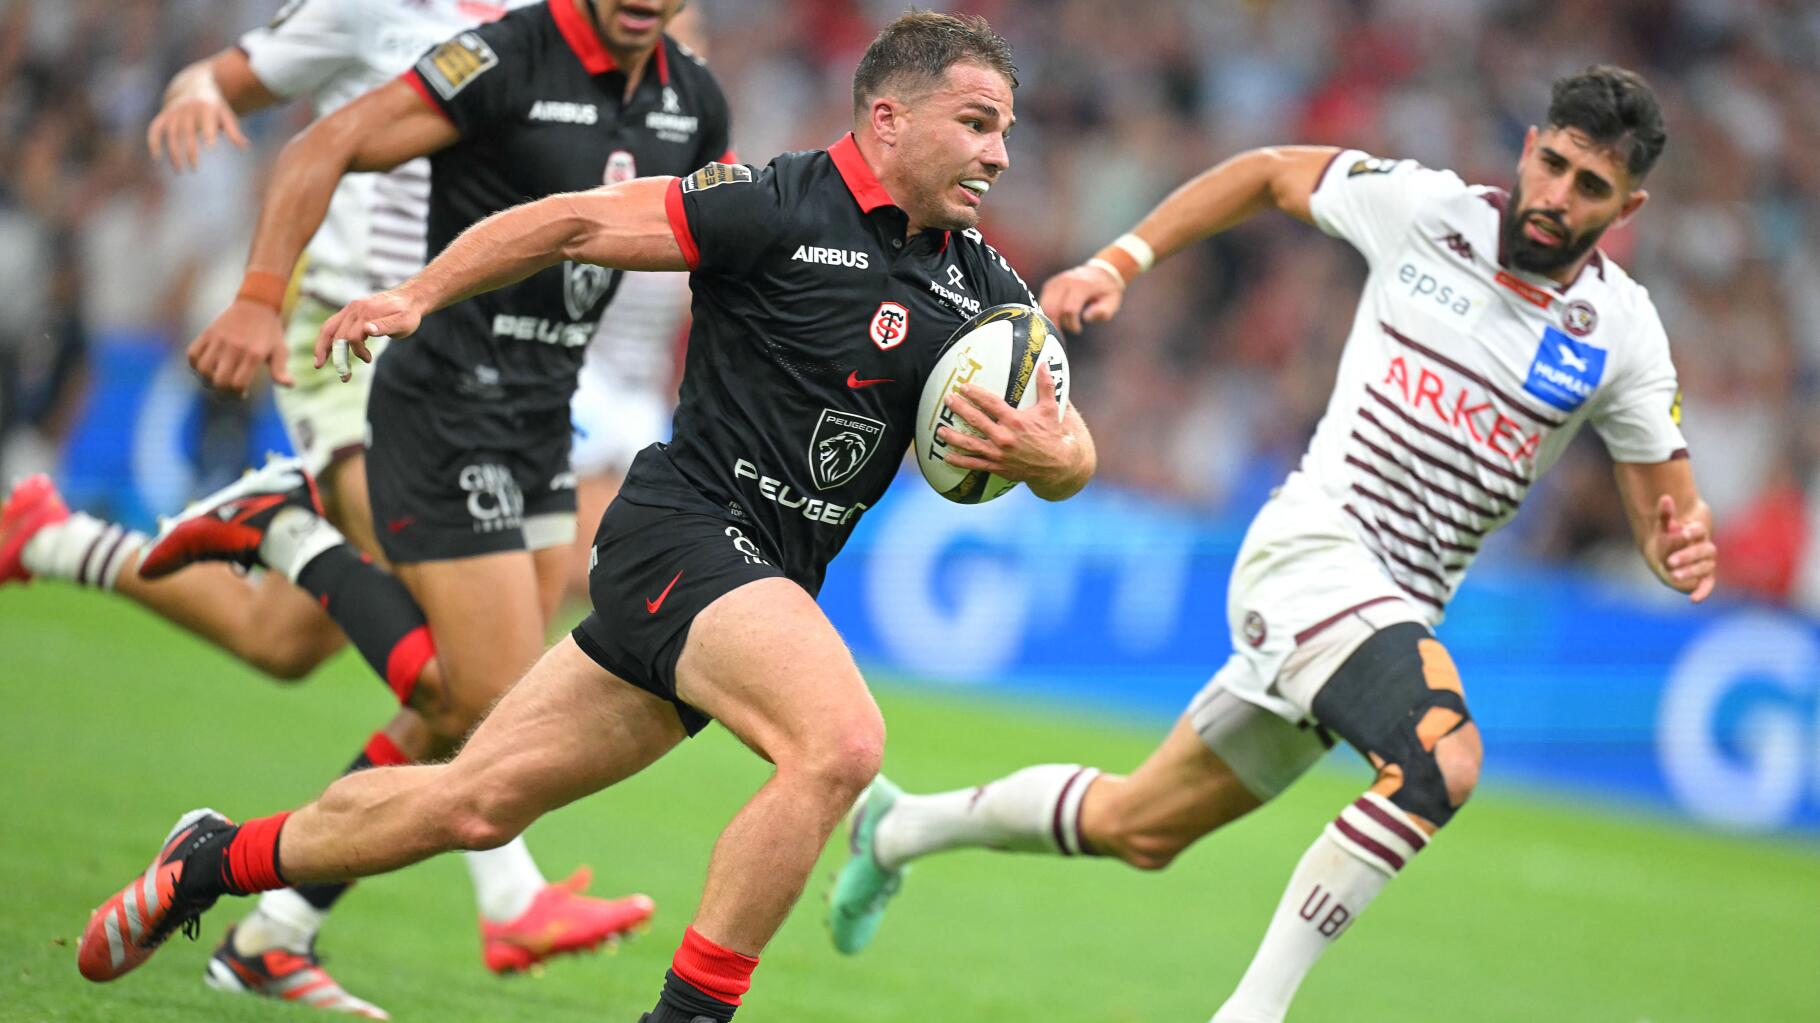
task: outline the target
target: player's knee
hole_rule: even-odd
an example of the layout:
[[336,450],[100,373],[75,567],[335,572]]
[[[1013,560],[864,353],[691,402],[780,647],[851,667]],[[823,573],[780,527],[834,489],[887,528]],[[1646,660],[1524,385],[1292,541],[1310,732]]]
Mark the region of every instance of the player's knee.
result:
[[503,846],[521,834],[531,823],[531,816],[509,790],[482,778],[469,783],[450,786],[451,796],[446,810],[454,844],[465,850],[486,850]]
[[1386,763],[1380,769],[1374,790],[1387,795],[1391,802],[1431,831],[1444,827],[1471,794],[1477,783],[1482,756],[1475,731],[1463,729],[1439,740],[1434,750],[1417,752],[1398,763]]
[[283,682],[300,681],[312,673],[339,646],[338,642],[324,644],[314,630],[296,628],[288,621],[272,623],[271,627],[254,629],[245,634],[235,646],[235,652],[241,659],[273,680]]
[[819,785],[831,791],[837,799],[849,799],[857,796],[877,775],[882,766],[885,734],[882,720],[862,718],[832,732],[800,757],[800,767]]
[[1435,753],[1438,769],[1442,777],[1450,805],[1455,808],[1462,806],[1472,794],[1478,782],[1483,759],[1482,741],[1476,726],[1469,722],[1459,730],[1443,738],[1437,744]]
[[256,669],[274,681],[288,683],[301,681],[308,677],[320,662],[320,658],[313,656],[311,652],[298,649],[263,649],[249,652],[246,659]]

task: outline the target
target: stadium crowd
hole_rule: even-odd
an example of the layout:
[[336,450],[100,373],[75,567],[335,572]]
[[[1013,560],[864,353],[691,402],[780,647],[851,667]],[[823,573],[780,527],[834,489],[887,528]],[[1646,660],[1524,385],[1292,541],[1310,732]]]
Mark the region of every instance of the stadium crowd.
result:
[[[968,0],[1016,45],[1021,76],[1012,171],[994,195],[983,231],[1034,284],[1118,235],[1173,184],[1247,146],[1278,142],[1336,143],[1458,170],[1467,180],[1507,185],[1524,130],[1553,76],[1598,61],[1636,67],[1653,82],[1667,108],[1670,148],[1647,184],[1654,197],[1635,226],[1609,234],[1604,249],[1648,286],[1675,343],[1689,440],[1702,488],[1717,516],[1727,587],[1820,612],[1820,237],[1814,230],[1820,185],[1820,7],[1797,0],[1580,0],[1462,3],[1445,0],[1273,0],[1107,4],[1093,0]],[[276,0],[10,0],[0,17],[0,280],[0,474],[52,466],[79,417],[110,413],[91,404],[90,354],[100,345],[159,342],[175,353],[235,291],[260,179],[282,142],[309,117],[301,108],[249,120],[250,150],[220,144],[194,175],[153,167],[143,137],[169,75],[271,15]],[[1248,515],[1298,456],[1323,407],[1364,265],[1347,247],[1283,218],[1261,218],[1150,273],[1118,321],[1076,339],[1077,399],[1094,420],[1104,478],[1220,513]],[[747,161],[829,143],[848,123],[845,89],[857,55],[902,0],[698,0],[714,66],[734,105],[735,145]],[[1600,446],[1589,430],[1487,557],[1571,561],[1628,577],[1639,571]],[[196,492],[247,461],[242,402],[205,402]]]

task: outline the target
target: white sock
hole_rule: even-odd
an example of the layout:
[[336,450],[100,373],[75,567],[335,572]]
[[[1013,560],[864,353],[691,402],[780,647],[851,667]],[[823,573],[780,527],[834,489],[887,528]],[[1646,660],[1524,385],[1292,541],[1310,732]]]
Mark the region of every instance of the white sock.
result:
[[132,554],[142,551],[147,543],[146,535],[77,511],[62,522],[41,527],[24,546],[21,556],[25,569],[34,575],[71,581],[84,586],[113,589],[122,568]]
[[926,854],[959,847],[983,847],[1008,851],[1048,852],[1071,856],[1083,853],[1078,821],[1083,796],[1100,771],[1075,765],[1054,764],[1030,767],[977,788],[923,796],[903,794],[878,824],[874,839],[874,854],[881,866],[892,870]]
[[301,953],[305,952],[326,918],[328,913],[318,909],[295,891],[288,889],[276,889],[264,893],[252,913],[243,919],[235,928],[235,951],[243,955],[251,955],[275,948]]
[[481,916],[494,923],[505,923],[515,919],[528,910],[535,897],[547,884],[521,835],[505,845],[492,850],[466,852],[465,857],[475,891],[476,901]]
[[288,507],[278,512],[268,526],[259,546],[259,557],[262,563],[296,582],[300,573],[314,558],[330,548],[347,543],[345,537],[325,519],[301,507]]
[[1281,1023],[1305,974],[1411,857],[1427,844],[1427,838],[1410,817],[1383,797],[1367,792],[1330,823],[1299,862],[1258,951],[1233,994],[1212,1018],[1212,1023]]

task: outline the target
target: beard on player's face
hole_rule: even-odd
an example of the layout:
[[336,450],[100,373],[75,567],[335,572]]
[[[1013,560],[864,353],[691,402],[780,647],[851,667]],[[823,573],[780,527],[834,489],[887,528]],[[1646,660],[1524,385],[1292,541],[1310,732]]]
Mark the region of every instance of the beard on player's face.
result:
[[[1577,233],[1571,230],[1561,211],[1525,205],[1520,183],[1514,186],[1501,227],[1503,248],[1506,258],[1513,267],[1530,273],[1547,274],[1571,265],[1591,249],[1613,222],[1609,219],[1586,226]],[[1534,224],[1550,239],[1547,243],[1533,239],[1525,227]]]

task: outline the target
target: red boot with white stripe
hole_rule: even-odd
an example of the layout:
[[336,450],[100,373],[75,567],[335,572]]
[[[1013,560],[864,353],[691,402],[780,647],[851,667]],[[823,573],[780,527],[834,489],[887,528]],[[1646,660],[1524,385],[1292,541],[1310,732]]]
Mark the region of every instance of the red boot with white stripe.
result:
[[231,927],[209,961],[204,980],[210,987],[227,992],[252,994],[321,1009],[381,1020],[391,1019],[385,1010],[349,993],[324,969],[311,944],[300,953],[283,949],[274,949],[243,955],[235,949],[236,928]]
[[198,846],[234,826],[230,820],[209,809],[198,809],[185,814],[171,830],[159,853],[142,876],[135,878],[92,913],[79,945],[78,964],[81,975],[94,982],[112,981],[137,968],[179,928],[194,939],[201,914],[215,903],[213,895],[203,900],[181,897],[179,891],[188,855]]

